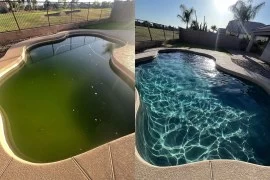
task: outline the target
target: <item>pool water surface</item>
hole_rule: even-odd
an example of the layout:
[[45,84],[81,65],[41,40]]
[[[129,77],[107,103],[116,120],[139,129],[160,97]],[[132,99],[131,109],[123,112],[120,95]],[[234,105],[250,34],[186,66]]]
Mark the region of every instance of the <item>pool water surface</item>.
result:
[[111,52],[113,47],[118,45],[97,37],[85,36],[68,37],[64,41],[43,45],[30,50],[27,55],[27,63],[17,72],[8,79],[3,82],[0,87],[0,101],[1,111],[4,117],[5,127],[8,142],[11,148],[17,156],[28,161],[35,162],[51,162],[61,160],[81,153],[120,137],[134,132],[134,89],[127,85],[112,69],[110,63]]
[[150,163],[159,166],[167,166],[180,165],[204,160],[221,159],[233,159],[263,165],[270,165],[270,158],[269,154],[270,146],[270,99],[268,94],[258,86],[221,72],[216,69],[214,60],[201,56],[188,53],[178,52],[172,53],[160,53],[157,58],[150,62],[137,65],[136,70],[136,87],[139,93],[141,103],[137,113],[136,128],[136,144],[138,151],[143,158]]

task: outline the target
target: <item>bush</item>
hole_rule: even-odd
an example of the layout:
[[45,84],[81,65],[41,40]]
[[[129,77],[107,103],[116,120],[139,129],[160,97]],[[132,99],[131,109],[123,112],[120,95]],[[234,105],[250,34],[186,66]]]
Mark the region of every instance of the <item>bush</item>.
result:
[[8,9],[4,7],[0,7],[0,14],[3,14],[8,13]]
[[249,43],[249,39],[247,38],[243,38],[242,40],[241,38],[240,45],[240,49],[241,51],[245,51]]
[[29,11],[33,9],[32,8],[31,5],[26,5],[24,9],[25,11]]

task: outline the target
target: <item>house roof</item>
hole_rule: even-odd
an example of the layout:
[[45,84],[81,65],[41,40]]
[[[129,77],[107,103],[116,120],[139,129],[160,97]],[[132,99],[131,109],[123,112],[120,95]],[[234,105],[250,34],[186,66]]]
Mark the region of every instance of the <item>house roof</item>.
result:
[[270,34],[270,25],[265,25],[267,26],[260,27],[255,30],[254,31],[255,34],[261,33],[259,34]]
[[265,25],[265,24],[257,22],[246,21],[242,23],[238,20],[233,20],[229,22],[226,28],[227,31],[231,33],[238,34],[238,33],[242,34],[246,34],[246,33],[250,34],[255,30],[260,27],[264,27]]

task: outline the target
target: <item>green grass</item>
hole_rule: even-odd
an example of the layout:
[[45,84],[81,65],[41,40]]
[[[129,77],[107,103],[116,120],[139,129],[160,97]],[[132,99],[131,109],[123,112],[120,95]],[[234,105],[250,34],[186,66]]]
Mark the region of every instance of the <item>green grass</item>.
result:
[[[164,33],[163,29],[160,29],[150,28],[150,32],[152,37],[152,40],[164,40],[177,39],[178,37],[178,31],[173,31],[165,30],[165,36],[164,38]],[[135,33],[136,35],[136,41],[142,41],[151,40],[148,29],[147,27],[137,26],[136,27]]]
[[97,29],[112,30],[114,29],[119,30],[133,30],[134,28],[134,21],[131,21],[127,23],[116,22],[112,22],[102,23],[98,24],[88,25],[85,27],[83,28],[92,29]]
[[[101,14],[101,20],[102,19],[110,17],[111,9],[107,8],[105,9],[92,9],[89,10],[89,17],[88,14],[88,9],[81,9],[81,12],[76,12],[72,13],[72,17],[71,19],[71,14],[67,14],[65,13],[66,9],[64,9],[57,11],[50,11],[49,14],[51,14],[57,12],[61,12],[59,16],[49,16],[50,24],[53,25],[68,23],[75,22],[79,22],[89,20],[96,20],[100,19],[100,14]],[[34,27],[47,26],[49,25],[47,16],[44,16],[48,13],[45,11],[19,11],[21,12],[16,12],[14,13],[21,29],[34,28]],[[12,14],[13,13],[7,13],[5,14],[0,14],[0,32],[18,30],[16,23]],[[101,12],[101,10],[102,10],[102,15]]]

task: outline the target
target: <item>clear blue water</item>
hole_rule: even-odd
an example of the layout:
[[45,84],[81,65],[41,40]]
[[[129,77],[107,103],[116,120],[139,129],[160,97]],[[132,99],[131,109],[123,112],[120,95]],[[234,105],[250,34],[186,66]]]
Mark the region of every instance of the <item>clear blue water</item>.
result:
[[137,148],[140,154],[145,160],[154,165],[163,166],[179,165],[203,160],[220,159],[235,159],[247,162],[265,165],[270,165],[270,157],[269,153],[270,147],[270,99],[268,94],[258,86],[221,72],[216,69],[214,60],[201,56],[185,53],[176,52],[178,53],[162,53],[154,60],[145,64],[141,64],[136,67],[136,86],[140,95],[141,101],[141,105],[137,114],[136,127],[136,142]]

